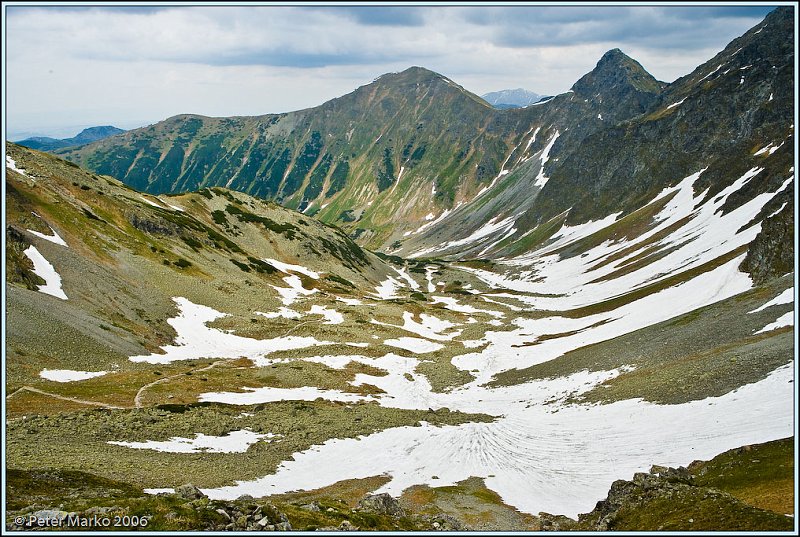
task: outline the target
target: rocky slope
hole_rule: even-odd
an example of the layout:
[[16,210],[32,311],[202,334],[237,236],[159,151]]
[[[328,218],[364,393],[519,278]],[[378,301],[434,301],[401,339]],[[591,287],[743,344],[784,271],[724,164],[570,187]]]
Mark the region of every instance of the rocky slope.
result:
[[502,90],[481,95],[482,98],[494,107],[499,109],[522,108],[533,104],[544,98],[544,96],[522,88],[512,89]]

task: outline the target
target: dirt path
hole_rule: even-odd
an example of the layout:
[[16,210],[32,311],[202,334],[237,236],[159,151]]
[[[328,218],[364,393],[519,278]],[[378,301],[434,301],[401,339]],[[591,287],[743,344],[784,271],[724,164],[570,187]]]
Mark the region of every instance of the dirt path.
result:
[[[137,408],[142,408],[142,404],[141,400],[145,391],[155,385],[169,381],[175,378],[184,376],[187,373],[178,373],[154,381],[143,386],[138,390],[134,400],[134,406]],[[205,367],[193,370],[190,372],[195,373],[210,370],[218,365],[230,362],[239,358],[233,358],[231,359],[226,359],[217,361]]]
[[24,390],[35,393],[63,400],[92,406],[96,406],[115,409],[121,409],[126,408],[109,404],[63,396],[44,391],[30,386],[23,386],[7,396],[7,399],[19,393]]

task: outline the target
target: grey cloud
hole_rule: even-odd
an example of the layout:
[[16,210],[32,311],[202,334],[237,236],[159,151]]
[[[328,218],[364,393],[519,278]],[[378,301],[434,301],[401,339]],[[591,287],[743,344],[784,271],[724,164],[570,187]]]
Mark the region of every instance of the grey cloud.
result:
[[[649,7],[638,6],[621,9],[594,8],[599,17],[589,19],[585,11],[582,16],[569,20],[541,19],[534,15],[517,17],[520,23],[512,26],[493,28],[493,39],[500,45],[515,48],[538,46],[560,46],[609,42],[677,50],[696,49],[718,44],[721,36],[731,38],[753,25],[772,9],[767,8],[734,10],[708,7],[700,8]],[[737,28],[731,32],[731,18],[739,19]]]
[[399,26],[416,27],[425,25],[425,9],[409,6],[377,6],[364,5],[360,6],[345,6],[313,8],[305,8],[306,10],[321,11],[342,16],[366,26]]

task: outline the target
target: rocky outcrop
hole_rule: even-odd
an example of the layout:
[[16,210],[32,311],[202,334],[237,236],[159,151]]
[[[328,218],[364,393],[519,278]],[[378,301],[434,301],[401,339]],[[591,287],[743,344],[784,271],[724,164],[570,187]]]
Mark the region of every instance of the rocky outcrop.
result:
[[397,500],[386,493],[367,496],[358,503],[358,509],[362,511],[398,517],[406,515],[404,511]]

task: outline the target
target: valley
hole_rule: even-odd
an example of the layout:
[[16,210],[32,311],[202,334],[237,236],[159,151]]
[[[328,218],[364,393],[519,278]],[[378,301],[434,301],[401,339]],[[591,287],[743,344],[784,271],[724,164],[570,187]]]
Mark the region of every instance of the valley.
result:
[[8,143],[6,155],[6,450],[10,515],[27,515],[46,509],[66,513],[102,508],[151,517],[154,529],[287,529],[329,529],[582,530],[791,529],[794,522],[795,336],[795,163],[792,8],[780,8],[705,64],[669,85],[658,81],[616,48],[568,92],[523,108],[496,110],[452,81],[420,67],[388,75],[317,108],[272,116],[213,118],[186,115],[51,154]]

